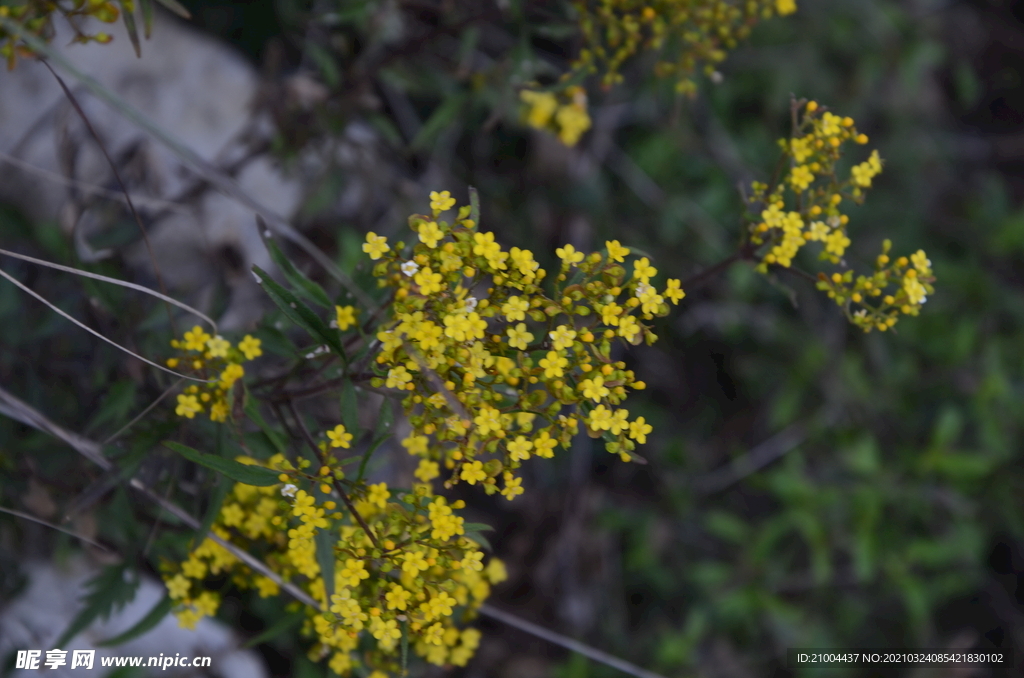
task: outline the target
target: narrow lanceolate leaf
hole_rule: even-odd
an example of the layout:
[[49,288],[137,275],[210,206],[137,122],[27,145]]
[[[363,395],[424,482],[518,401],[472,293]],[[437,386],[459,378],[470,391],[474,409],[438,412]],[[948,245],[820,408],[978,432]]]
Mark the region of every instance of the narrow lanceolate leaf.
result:
[[316,560],[320,567],[328,602],[334,594],[335,566],[335,558],[334,547],[338,540],[337,532],[333,530],[319,530],[315,536]]
[[138,31],[133,11],[129,4],[122,0],[121,4],[121,12],[129,38],[136,54],[137,58],[141,58],[141,46],[139,38]]
[[425,150],[430,147],[440,134],[453,123],[461,111],[466,100],[466,94],[458,93],[450,96],[437,107],[410,143],[410,148],[416,151]]
[[173,441],[164,441],[163,445],[176,452],[193,462],[215,471],[233,480],[247,485],[258,486],[268,486],[279,484],[278,474],[272,470],[259,466],[242,464],[238,462],[213,455],[207,454]]
[[340,405],[342,422],[346,429],[353,437],[353,441],[358,441],[359,437],[358,410],[358,400],[354,384],[350,379],[346,379],[342,385],[340,397]]
[[377,420],[373,440],[364,453],[361,460],[357,475],[357,481],[361,481],[364,476],[367,463],[374,453],[391,435],[393,419],[394,420],[393,405],[390,401],[386,401],[383,405]]
[[141,0],[141,9],[144,27],[144,37],[148,40],[151,36],[153,17],[153,0]]
[[306,618],[306,614],[304,610],[299,610],[289,615],[284,617],[274,624],[245,643],[242,647],[249,648],[282,636],[286,631],[299,624]]
[[265,223],[261,217],[257,216],[257,220],[261,237],[273,261],[281,270],[286,278],[299,293],[308,300],[325,308],[332,309],[333,305],[330,299],[321,286],[302,274],[286,256],[274,241]]
[[164,596],[148,613],[128,630],[112,638],[98,642],[97,647],[114,646],[120,645],[142,635],[154,628],[169,614],[173,606],[173,600],[168,596]]
[[258,404],[256,399],[246,389],[244,408],[245,413],[260,429],[262,433],[277,452],[283,455],[286,454],[286,447],[283,435],[278,431],[271,428],[260,413]]
[[277,283],[264,271],[257,266],[253,266],[253,270],[260,284],[278,307],[284,312],[286,316],[302,328],[313,337],[329,347],[342,359],[343,363],[347,365],[347,358],[336,331],[327,326],[325,322],[303,302],[291,292]]
[[188,9],[187,9],[176,0],[157,0],[162,5],[179,16],[185,19],[191,19],[191,15]]

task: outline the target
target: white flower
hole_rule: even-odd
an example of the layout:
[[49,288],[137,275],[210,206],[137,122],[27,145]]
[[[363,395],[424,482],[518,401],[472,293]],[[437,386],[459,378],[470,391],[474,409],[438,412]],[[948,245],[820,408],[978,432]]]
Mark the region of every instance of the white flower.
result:
[[419,268],[419,266],[416,262],[412,261],[407,261],[400,266],[403,273],[409,277],[415,275]]
[[646,283],[640,283],[637,287],[635,291],[636,297],[641,298],[647,291],[651,289],[650,285]]
[[298,489],[294,484],[286,484],[281,490],[282,496],[289,497],[294,497]]
[[467,313],[475,311],[478,301],[475,297],[471,296],[465,299],[464,304],[464,308]]

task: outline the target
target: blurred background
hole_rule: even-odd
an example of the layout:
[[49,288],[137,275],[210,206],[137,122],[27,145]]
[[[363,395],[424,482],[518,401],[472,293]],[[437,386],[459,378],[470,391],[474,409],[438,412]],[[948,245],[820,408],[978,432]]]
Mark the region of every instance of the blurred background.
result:
[[[195,148],[262,197],[371,292],[359,245],[367,231],[407,240],[406,215],[427,210],[427,192],[448,189],[464,203],[471,185],[480,191],[482,226],[507,246],[529,247],[549,269],[555,247],[568,242],[587,252],[614,238],[651,255],[662,274],[685,280],[734,253],[741,231],[741,182],[767,179],[778,158],[777,138],[788,136],[791,97],[807,97],[853,118],[886,162],[864,205],[851,210],[849,263],[864,271],[888,237],[899,254],[925,249],[939,282],[919,317],[901,319],[894,332],[863,334],[814,286],[796,277],[761,276],[739,263],[694,289],[656,329],[660,341],[623,354],[649,387],[633,396],[631,410],[654,425],[640,464],[625,464],[585,436],[549,463],[526,465],[524,496],[514,502],[459,490],[472,520],[495,526],[488,538],[511,575],[490,600],[503,609],[670,677],[817,676],[786,667],[788,647],[1001,648],[1016,652],[1014,668],[835,669],[831,676],[1015,676],[1024,660],[1024,210],[1024,4],[1006,0],[802,0],[796,14],[759,23],[690,99],[675,95],[673,81],[654,77],[649,54],[628,62],[623,83],[608,89],[586,81],[593,126],[574,148],[521,122],[517,87],[552,83],[581,47],[571,13],[560,1],[278,0],[271,2],[187,2],[191,23],[160,14],[139,64],[119,31],[101,64],[115,88],[163,88],[187,111],[207,106],[206,122],[222,141]],[[7,249],[155,286],[155,274],[112,178],[94,170],[96,147],[66,109],[22,121],[7,91],[36,97],[25,83],[51,77],[32,63],[0,80],[0,127],[17,128],[0,147],[0,242]],[[280,347],[268,301],[250,289],[249,265],[264,261],[251,216],[164,158],[110,113],[96,113],[131,188],[158,201],[141,207],[173,293]],[[163,392],[169,382],[73,327],[5,281],[0,283],[0,385],[68,429],[100,440],[117,431]],[[0,505],[71,525],[120,553],[133,571],[152,572],[188,540],[183,529],[113,484],[95,496],[99,472],[53,438],[0,416]],[[3,258],[2,268],[91,326],[148,356],[165,354],[169,332],[164,308],[124,291]],[[470,665],[449,675],[507,678],[609,678],[621,674],[516,630],[482,618],[483,641]],[[283,613],[283,602],[237,595],[218,615],[276,676],[323,676],[324,668],[309,662],[296,629],[260,637]],[[26,590],[29,562],[67,562],[79,544],[15,516],[0,514],[0,612]],[[110,449],[154,482],[187,482],[188,471],[145,447],[178,423],[162,414]],[[231,62],[224,81],[251,83],[236,91],[211,84],[189,60],[201,52],[210,63]],[[300,248],[284,244],[302,269],[340,296],[341,290]],[[212,137],[174,116],[165,123],[197,145]],[[60,184],[9,161],[34,154]],[[43,199],[11,188],[21,182],[38,187]],[[445,676],[439,668],[415,666],[413,675]],[[103,184],[110,199],[75,183]]]

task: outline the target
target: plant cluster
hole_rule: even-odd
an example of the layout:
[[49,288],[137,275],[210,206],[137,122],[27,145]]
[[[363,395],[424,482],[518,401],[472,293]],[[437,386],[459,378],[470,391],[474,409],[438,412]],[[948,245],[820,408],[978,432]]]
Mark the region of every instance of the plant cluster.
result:
[[678,93],[696,94],[696,84],[692,78],[702,64],[705,74],[713,73],[716,65],[724,60],[729,50],[748,37],[753,26],[761,20],[793,13],[797,8],[794,0],[575,0],[573,5],[579,16],[579,27],[585,44],[574,67],[595,74],[600,73],[602,82],[606,87],[622,82],[621,68],[626,60],[644,50],[661,52],[654,71],[660,76],[675,78]]
[[[789,166],[782,179],[771,185],[753,182],[749,203],[753,207],[764,206],[759,219],[749,225],[750,242],[757,247],[768,245],[756,269],[765,274],[771,264],[788,269],[802,247],[811,241],[823,244],[818,258],[847,269],[841,272],[819,273],[816,285],[840,306],[850,321],[868,333],[873,329],[884,331],[894,326],[900,313],[916,316],[935,282],[930,262],[922,249],[908,257],[890,258],[891,240],[885,240],[872,275],[855,275],[843,258],[851,242],[846,228],[850,217],[840,209],[844,199],[858,205],[864,201],[864,192],[882,170],[882,161],[876,149],[865,161],[852,166],[848,177],[840,178],[837,166],[845,143],[868,144],[868,136],[857,131],[853,118],[839,116],[811,101],[804,105],[793,102],[794,130],[791,138],[778,140]],[[792,208],[786,211],[787,197]]]

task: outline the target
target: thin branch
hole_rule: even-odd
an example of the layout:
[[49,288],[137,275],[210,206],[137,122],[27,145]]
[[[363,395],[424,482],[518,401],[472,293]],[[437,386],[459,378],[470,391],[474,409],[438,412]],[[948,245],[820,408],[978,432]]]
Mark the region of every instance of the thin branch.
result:
[[[358,511],[340,483],[337,479],[332,478],[333,485],[354,518],[377,549],[381,548],[375,535],[365,520]],[[323,453],[318,446],[310,433],[306,427],[292,401],[288,401],[287,404],[291,413],[303,435],[303,438],[318,459],[322,457]]]
[[91,334],[143,362],[163,371],[181,378],[203,383],[211,383],[217,380],[208,380],[181,374],[139,355],[108,338],[79,321],[26,286],[5,271],[0,268],[0,275],[8,280],[21,289],[46,305],[52,310]]
[[[44,58],[39,60],[48,69],[56,80],[74,109],[83,122],[105,158],[123,194],[130,212],[141,232],[152,264],[157,281],[162,293],[166,296],[167,290],[152,247],[151,241],[117,168],[107,150],[105,145],[77,100],[64,81]],[[170,307],[166,306],[168,318],[172,332],[176,335],[175,323]]]
[[184,310],[202,319],[211,326],[215,334],[218,332],[217,323],[204,313],[167,295],[157,292],[141,285],[94,273],[58,264],[6,250],[0,248],[0,254],[64,272],[105,282],[137,291],[153,296]]
[[34,51],[43,55],[80,82],[96,96],[151,135],[194,171],[220,191],[240,204],[261,215],[276,232],[295,243],[352,293],[355,298],[367,309],[376,307],[371,297],[356,285],[349,275],[336,266],[333,261],[312,242],[288,223],[287,219],[269,209],[246,192],[239,184],[163,128],[152,121],[117,95],[78,69],[64,56],[8,18],[0,16],[0,24],[26,43]]
[[575,652],[595,661],[601,663],[638,678],[665,678],[660,675],[647,670],[600,650],[563,635],[556,633],[487,604],[482,604],[479,609],[480,614],[517,628],[537,637]]
[[98,548],[106,552],[111,553],[110,549],[95,541],[82,535],[31,515],[14,509],[0,507],[0,513],[6,513],[50,528],[73,537],[81,541]]
[[[0,160],[13,165],[27,172],[35,174],[60,185],[81,190],[87,195],[97,196],[124,203],[126,199],[123,193],[111,190],[98,185],[74,179],[39,167],[0,150]],[[191,215],[192,211],[188,208],[172,201],[142,196],[133,196],[134,202],[141,206],[165,210],[172,212]]]
[[[665,678],[583,643],[553,632],[484,603],[479,609],[480,614],[515,627],[537,637],[570,650],[639,678]],[[4,414],[64,441],[81,454],[106,470],[114,469],[114,464],[102,454],[100,444],[62,428],[0,387],[0,413]],[[211,532],[207,537],[222,547],[249,567],[272,580],[284,591],[300,602],[319,611],[324,611],[324,606],[292,583],[284,580],[266,564],[234,544]],[[201,523],[190,514],[152,490],[135,477],[128,482],[130,486],[193,529],[201,529]]]
[[106,446],[115,440],[151,411],[155,407],[169,394],[180,385],[182,380],[178,380],[168,388],[148,406],[116,432],[103,441],[102,445]]
[[[100,444],[63,428],[51,421],[44,415],[0,387],[0,413],[60,439],[85,457],[105,470],[114,470],[116,465],[103,455]],[[272,580],[283,590],[299,601],[318,609],[322,609],[319,603],[293,584],[284,580],[267,565],[236,545],[211,532],[206,536],[225,549],[249,567]],[[137,478],[130,478],[128,485],[194,530],[201,529],[201,523],[189,513],[154,491]]]

